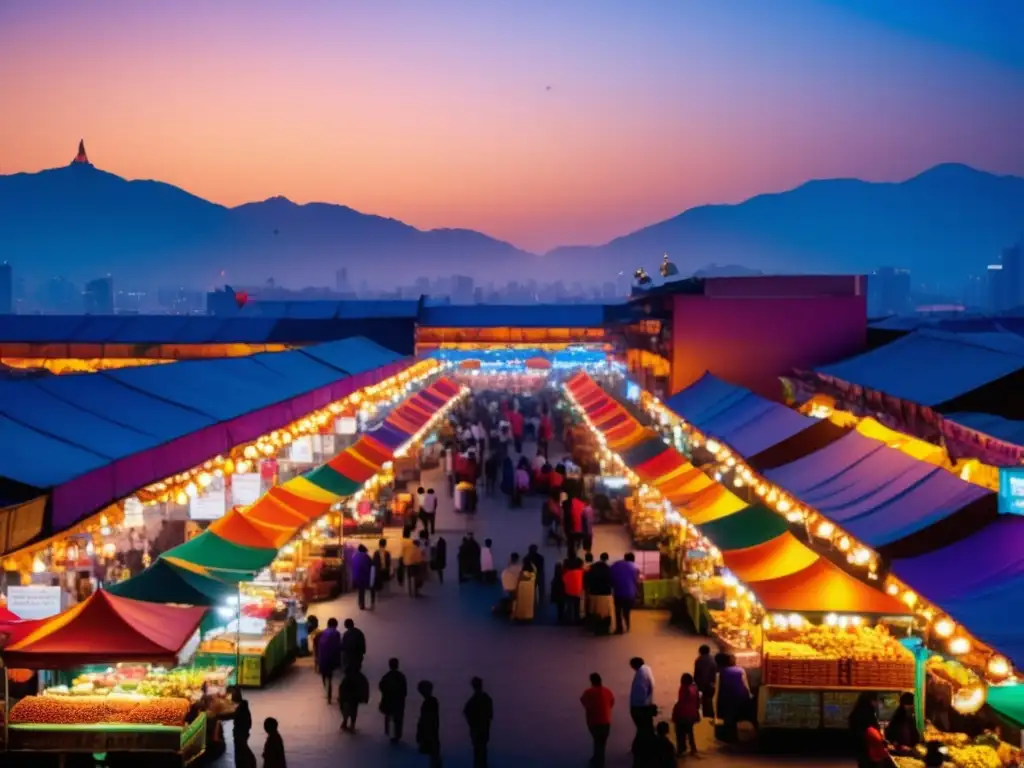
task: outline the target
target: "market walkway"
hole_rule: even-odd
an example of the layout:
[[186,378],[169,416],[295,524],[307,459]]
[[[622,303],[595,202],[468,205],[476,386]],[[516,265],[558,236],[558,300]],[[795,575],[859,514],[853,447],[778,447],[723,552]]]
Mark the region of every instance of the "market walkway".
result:
[[[365,668],[373,693],[370,705],[362,707],[356,735],[341,733],[338,707],[327,705],[309,659],[301,661],[269,688],[249,694],[255,724],[251,747],[257,756],[262,752],[262,719],[270,715],[279,719],[290,766],[321,768],[349,765],[427,766],[413,746],[419,697],[413,692],[408,703],[405,744],[393,748],[383,736],[376,686],[390,656],[398,656],[413,688],[420,679],[432,679],[441,704],[443,756],[447,768],[471,766],[471,750],[461,710],[470,693],[469,679],[481,675],[496,704],[490,764],[493,768],[533,766],[585,766],[589,757],[589,738],[578,699],[591,672],[599,671],[618,697],[609,749],[609,768],[632,765],[628,752],[634,731],[628,714],[629,659],[639,654],[652,666],[657,684],[657,702],[665,713],[671,710],[680,673],[691,668],[700,640],[669,626],[665,612],[636,612],[632,634],[600,638],[548,623],[517,627],[492,617],[490,607],[498,597],[498,589],[475,584],[458,585],[455,578],[455,548],[469,523],[479,539],[493,538],[496,564],[500,571],[512,551],[524,552],[530,543],[541,542],[539,501],[530,500],[524,509],[508,510],[504,497],[484,498],[475,520],[454,514],[440,475],[429,478],[442,496],[437,529],[450,545],[446,583],[428,582],[423,600],[414,600],[397,590],[379,602],[376,611],[359,612],[351,595],[312,608],[323,624],[328,617],[353,618],[367,635],[368,651]],[[705,756],[688,762],[711,768],[745,768],[749,766],[841,766],[853,762],[723,754],[713,747],[709,725],[700,725],[698,739]],[[620,527],[601,527],[597,533],[594,552],[607,551],[615,559],[627,550],[628,538]],[[548,547],[544,552],[549,572],[558,552]],[[219,767],[234,765],[230,751],[215,764]]]

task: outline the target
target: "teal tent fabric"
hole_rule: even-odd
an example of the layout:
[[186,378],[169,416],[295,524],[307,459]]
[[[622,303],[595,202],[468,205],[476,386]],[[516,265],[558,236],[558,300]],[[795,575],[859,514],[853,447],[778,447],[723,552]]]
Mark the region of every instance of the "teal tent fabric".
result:
[[123,582],[106,587],[107,591],[118,596],[148,602],[202,606],[214,606],[226,603],[229,597],[237,595],[237,586],[181,568],[163,559],[159,559],[139,574]]

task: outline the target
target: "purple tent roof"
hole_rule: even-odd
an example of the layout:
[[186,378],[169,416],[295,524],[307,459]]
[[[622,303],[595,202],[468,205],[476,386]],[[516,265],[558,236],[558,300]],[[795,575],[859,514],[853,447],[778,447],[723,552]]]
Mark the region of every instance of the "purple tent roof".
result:
[[691,422],[704,432],[724,441],[741,454],[749,457],[785,440],[797,433],[814,425],[816,421],[785,406],[762,397],[742,387],[728,383],[706,372],[700,379],[667,400],[666,405],[684,419]]
[[993,494],[985,488],[965,482],[943,469],[909,456],[880,442],[853,432],[833,443],[786,465],[766,472],[766,477],[873,547],[883,546],[912,536],[942,521],[976,501]]
[[892,569],[895,574],[927,598],[937,603],[966,597],[990,590],[995,586],[1024,576],[1024,518],[1007,515],[999,518],[975,533],[948,546],[921,556],[894,561]]

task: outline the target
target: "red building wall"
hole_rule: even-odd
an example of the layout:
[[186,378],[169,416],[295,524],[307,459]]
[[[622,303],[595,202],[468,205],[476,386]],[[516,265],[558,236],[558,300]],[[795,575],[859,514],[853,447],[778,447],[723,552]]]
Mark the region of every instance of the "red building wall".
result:
[[762,290],[741,290],[730,295],[676,295],[673,300],[671,393],[675,393],[691,384],[707,371],[730,382],[747,387],[767,397],[778,400],[782,392],[778,377],[796,368],[811,368],[857,354],[866,348],[867,324],[866,296],[859,292],[846,295],[765,296]]

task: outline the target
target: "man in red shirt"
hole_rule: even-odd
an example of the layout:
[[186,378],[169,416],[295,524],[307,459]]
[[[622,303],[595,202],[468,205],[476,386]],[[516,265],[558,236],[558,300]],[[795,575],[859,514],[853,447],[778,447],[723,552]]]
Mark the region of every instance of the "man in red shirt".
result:
[[590,764],[595,768],[602,768],[605,764],[605,753],[610,731],[612,709],[615,702],[614,696],[611,690],[603,686],[601,676],[593,672],[590,676],[591,687],[585,690],[581,697],[581,702],[585,710],[587,725],[593,740],[593,754]]

